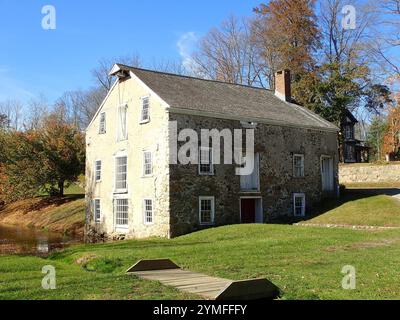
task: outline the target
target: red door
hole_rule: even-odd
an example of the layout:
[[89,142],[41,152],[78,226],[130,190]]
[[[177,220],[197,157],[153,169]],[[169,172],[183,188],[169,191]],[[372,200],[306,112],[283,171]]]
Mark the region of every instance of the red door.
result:
[[241,223],[255,223],[255,199],[241,199]]

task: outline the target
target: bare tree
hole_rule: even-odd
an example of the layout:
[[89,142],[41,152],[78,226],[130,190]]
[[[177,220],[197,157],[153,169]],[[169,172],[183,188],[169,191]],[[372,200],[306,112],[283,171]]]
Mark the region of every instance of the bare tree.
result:
[[150,69],[157,71],[171,73],[181,75],[189,75],[191,74],[190,70],[186,70],[181,61],[175,60],[166,59],[164,60],[156,60],[154,59],[150,67]]
[[239,84],[265,86],[265,82],[263,76],[263,66],[260,62],[259,55],[252,36],[252,24],[250,20],[245,18],[240,20],[232,16],[224,21],[219,28],[214,28],[205,36],[200,40],[198,48],[193,54],[194,68],[193,72],[201,77]]
[[76,127],[81,131],[85,130],[101,104],[104,98],[104,89],[99,87],[86,90],[67,91],[55,102],[54,109],[54,113],[59,117],[59,121],[74,125]]
[[109,72],[112,66],[117,62],[131,66],[140,67],[141,63],[141,60],[138,54],[134,54],[130,56],[108,59],[101,59],[99,62],[97,67],[92,70],[92,74],[97,85],[103,88],[107,93],[111,88],[113,81],[112,77],[109,76]]
[[24,123],[24,127],[29,130],[36,129],[42,126],[42,122],[43,120],[47,115],[49,111],[49,106],[47,100],[44,95],[41,94],[38,98],[32,98],[27,104],[27,116],[25,119]]
[[[369,34],[371,27],[376,21],[376,16],[367,6],[356,0],[349,1],[339,0],[322,0],[320,10],[320,20],[319,22],[322,35],[323,52],[324,52],[323,58],[330,63],[336,62],[339,63],[348,62],[357,59],[364,59],[364,63],[369,57],[361,53],[365,50],[365,45],[369,39]],[[345,28],[342,24],[343,15],[342,10],[346,5],[353,5],[356,9],[356,27],[353,29],[349,28]]]
[[252,26],[252,40],[255,46],[257,51],[262,58],[263,59],[258,59],[259,69],[264,79],[265,78],[269,88],[274,88],[275,82],[275,74],[279,68],[279,54],[275,49],[275,45],[273,40],[265,33],[265,23],[262,18],[254,19]]
[[369,55],[375,59],[374,61],[384,74],[389,74],[394,78],[400,79],[400,59],[398,54],[395,50],[400,47],[400,0],[382,0],[373,2],[370,6],[370,10],[380,15],[380,22],[375,24],[380,27],[375,29],[368,47],[369,51]]
[[8,128],[12,129],[19,130],[22,125],[22,111],[23,107],[22,103],[18,100],[6,100],[8,101],[0,102],[0,113],[4,114],[7,117],[8,121]]

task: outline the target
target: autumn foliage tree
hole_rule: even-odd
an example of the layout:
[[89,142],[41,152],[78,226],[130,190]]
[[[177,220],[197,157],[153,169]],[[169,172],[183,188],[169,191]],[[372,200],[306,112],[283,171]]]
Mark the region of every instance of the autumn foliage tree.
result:
[[21,132],[13,130],[4,131],[0,132],[0,189],[3,189],[3,196],[7,201],[36,196],[39,193],[44,191],[61,196],[64,194],[64,185],[69,182],[75,181],[79,175],[84,171],[84,135],[73,126],[62,121],[54,114],[52,114],[44,119],[42,126],[38,129]]
[[398,106],[393,106],[390,110],[388,114],[387,121],[387,127],[384,138],[383,143],[383,150],[385,154],[389,154],[391,159],[400,160],[400,105],[396,105]]
[[[317,23],[317,18],[314,11],[315,0],[271,0],[266,4],[262,4],[254,10],[258,17],[258,37],[262,46],[264,59],[271,62],[271,53],[274,55],[273,60],[276,69],[282,69],[287,68],[291,70],[295,80],[308,70],[312,69],[314,62],[313,55],[320,45],[320,33]],[[269,52],[271,48],[274,52]]]
[[85,153],[85,144],[83,134],[72,125],[64,123],[58,120],[56,115],[50,115],[44,122],[43,128],[39,131],[38,136],[42,149],[42,155],[45,160],[46,176],[46,182],[54,189],[58,190],[58,194],[62,196],[64,192],[64,186],[65,182],[75,181],[79,175],[84,171]]

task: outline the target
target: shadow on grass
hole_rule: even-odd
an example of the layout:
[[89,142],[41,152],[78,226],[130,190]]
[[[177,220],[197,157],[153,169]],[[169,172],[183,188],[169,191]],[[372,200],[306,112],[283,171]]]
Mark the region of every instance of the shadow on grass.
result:
[[41,196],[39,201],[27,207],[24,211],[24,213],[26,213],[34,211],[38,211],[45,208],[49,206],[55,206],[57,207],[76,200],[85,198],[83,194],[69,194],[71,195],[66,195],[62,197],[56,196]]
[[280,220],[274,221],[269,222],[275,224],[291,224],[308,221],[327,212],[339,207],[348,202],[356,201],[358,200],[376,196],[377,195],[387,195],[391,196],[395,195],[400,194],[400,189],[376,189],[373,188],[369,189],[348,189],[344,190],[339,198],[334,197],[322,199],[320,203],[315,204],[314,207],[309,210],[308,214],[304,217],[285,217]]

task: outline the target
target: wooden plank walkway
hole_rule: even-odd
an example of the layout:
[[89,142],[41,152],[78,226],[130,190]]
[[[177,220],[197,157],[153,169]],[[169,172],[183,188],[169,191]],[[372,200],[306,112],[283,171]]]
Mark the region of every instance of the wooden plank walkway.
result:
[[213,277],[194,272],[187,271],[180,269],[170,269],[168,270],[160,270],[136,272],[134,273],[141,278],[149,280],[155,280],[160,282],[165,285],[175,287],[180,290],[185,292],[197,294],[209,299],[215,299],[220,292],[232,282],[232,281],[225,279]]
[[234,281],[222,278],[208,276],[200,273],[183,270],[171,261],[167,259],[160,260],[141,260],[126,271],[143,279],[149,280],[158,281],[167,286],[172,286],[182,291],[198,295],[206,299],[212,300],[241,299],[271,299],[277,297],[279,293],[279,289],[266,279],[255,279],[239,281]]

